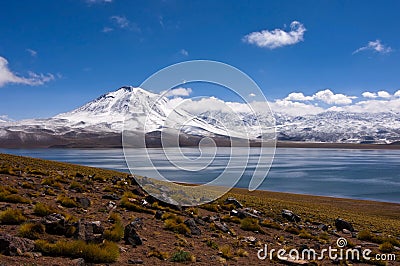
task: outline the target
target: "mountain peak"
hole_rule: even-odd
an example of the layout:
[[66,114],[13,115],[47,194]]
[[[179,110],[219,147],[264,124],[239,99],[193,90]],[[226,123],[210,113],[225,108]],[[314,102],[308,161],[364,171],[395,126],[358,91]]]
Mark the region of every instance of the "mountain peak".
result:
[[[151,95],[152,96],[156,94],[149,91],[143,89],[139,87],[127,86],[123,86],[121,87],[115,91],[113,92],[120,92],[131,93],[135,93],[133,94],[139,93],[147,95]],[[108,94],[110,94],[109,92]]]

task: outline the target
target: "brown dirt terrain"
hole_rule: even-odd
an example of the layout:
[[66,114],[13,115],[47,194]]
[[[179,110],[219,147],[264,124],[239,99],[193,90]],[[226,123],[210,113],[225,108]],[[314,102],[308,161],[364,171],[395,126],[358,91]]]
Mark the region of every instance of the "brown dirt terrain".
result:
[[[400,265],[400,204],[301,195],[263,191],[250,192],[242,189],[235,189],[219,200],[199,207],[181,208],[164,204],[153,199],[141,190],[133,177],[119,172],[5,154],[0,154],[0,253],[0,265],[144,265],[174,265],[178,264],[211,265],[364,265]],[[336,247],[336,242],[339,237],[347,238],[347,247],[361,249],[369,248],[375,253],[396,254],[397,261],[388,262],[352,260],[333,261],[325,255],[323,260],[287,261],[280,259],[275,255],[273,259],[259,260],[256,252],[266,244],[271,248],[296,249],[313,248],[318,253],[329,246]],[[14,256],[8,255],[1,237],[7,234],[31,239],[34,247],[28,250],[17,250]],[[52,213],[61,214],[64,218],[63,227],[53,232],[44,221]],[[142,243],[125,241],[123,228],[134,221],[134,231]],[[338,217],[351,224],[354,230],[343,230],[334,222]],[[91,231],[84,226],[99,221],[102,229],[100,234]],[[284,209],[292,211],[294,216],[288,217],[281,214]],[[188,225],[187,219],[195,222],[194,228]],[[234,197],[237,201],[226,201],[228,197]],[[76,243],[72,248],[67,244]]]

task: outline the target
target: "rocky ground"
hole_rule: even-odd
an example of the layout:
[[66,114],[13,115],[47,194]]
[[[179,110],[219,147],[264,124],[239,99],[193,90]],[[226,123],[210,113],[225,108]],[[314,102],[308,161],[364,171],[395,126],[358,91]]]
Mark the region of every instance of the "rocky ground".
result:
[[[394,204],[266,192],[252,192],[236,189],[217,201],[197,207],[183,208],[165,204],[156,200],[142,191],[133,177],[119,172],[16,156],[0,154],[0,265],[88,265],[92,264],[107,265],[170,265],[180,263],[203,265],[269,265],[273,264],[306,265],[400,265],[400,204]],[[337,248],[337,240],[340,236],[347,240],[346,248],[359,250],[372,249],[371,258],[377,254],[395,254],[397,261],[385,262],[361,260],[333,260],[325,254],[323,260],[279,258],[275,252],[272,259],[259,260],[256,253],[267,244],[269,249],[299,250],[314,249],[319,256],[324,248]]]

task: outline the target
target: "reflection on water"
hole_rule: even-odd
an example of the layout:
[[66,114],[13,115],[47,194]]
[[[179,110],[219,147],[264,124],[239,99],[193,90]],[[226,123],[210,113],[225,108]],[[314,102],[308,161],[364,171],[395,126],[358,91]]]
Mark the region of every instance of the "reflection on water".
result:
[[[395,202],[400,203],[400,150],[349,150],[327,149],[309,149],[279,148],[268,176],[258,189],[289,192],[295,193],[364,199]],[[1,153],[9,153],[91,166],[129,172],[121,149],[106,149],[102,150],[84,149],[0,149]],[[229,161],[229,148],[219,149],[211,165],[204,170],[198,171],[177,171],[165,158],[161,149],[153,149],[147,150],[150,154],[157,169],[170,180],[181,182],[204,183],[213,179],[222,172]],[[251,174],[257,165],[257,149],[253,149],[250,153],[250,158],[245,172],[236,186],[247,188]],[[140,163],[145,158],[146,150],[142,149],[136,149],[134,159]],[[195,159],[199,150],[185,147],[185,156]],[[133,171],[137,174],[146,176],[152,171],[147,167],[138,167]],[[233,179],[242,172],[239,166],[234,165],[229,167]],[[234,152],[236,159],[246,159],[246,151],[241,152]],[[193,168],[196,168],[196,161],[193,159]],[[174,152],[170,150],[169,155],[174,156]],[[179,151],[175,151],[177,156]]]

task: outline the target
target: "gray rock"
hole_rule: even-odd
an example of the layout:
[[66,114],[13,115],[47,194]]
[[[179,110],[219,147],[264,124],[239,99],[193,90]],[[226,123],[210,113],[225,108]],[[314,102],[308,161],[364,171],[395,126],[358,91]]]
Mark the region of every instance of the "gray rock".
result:
[[254,214],[252,209],[249,209],[247,208],[245,209],[231,210],[230,215],[232,216],[236,216],[242,219],[247,217],[257,219],[261,218],[258,215]]
[[329,227],[325,224],[319,224],[318,227],[318,229],[325,231],[327,231]]
[[235,205],[236,208],[243,208],[243,206],[239,201],[232,197],[230,197],[226,199],[224,203],[225,204],[231,204]]
[[192,235],[201,235],[201,231],[199,227],[196,224],[195,220],[193,219],[188,219],[183,223],[187,225],[190,230]]
[[100,243],[104,240],[103,237],[104,227],[102,226],[100,221],[87,222],[80,220],[77,224],[77,229],[75,234],[75,238],[86,241],[87,242]]
[[345,234],[352,234],[352,232],[347,229],[343,229],[342,232]]
[[296,223],[301,221],[301,217],[289,210],[284,210],[286,209],[282,210],[282,217],[286,219],[290,222],[296,222]]
[[214,223],[216,227],[216,228],[225,233],[229,232],[229,230],[228,226],[224,223],[222,225],[222,223],[218,221],[214,221]]
[[109,201],[106,206],[107,210],[110,211],[116,209],[117,205],[114,201]]
[[199,218],[200,217],[195,217],[194,219],[197,224],[201,225],[205,225],[205,224],[204,220]]
[[2,233],[0,235],[0,253],[7,255],[13,256],[22,255],[23,253],[33,251],[35,246],[34,241],[25,238],[15,237],[11,235]]
[[129,259],[128,262],[130,264],[143,264],[143,260],[139,259]]
[[89,208],[91,206],[91,202],[90,199],[86,198],[87,197],[84,197],[80,198],[76,198],[76,200],[80,207],[81,207],[85,209]]
[[85,266],[86,264],[84,259],[82,258],[79,258],[71,260],[71,265],[74,266]]

